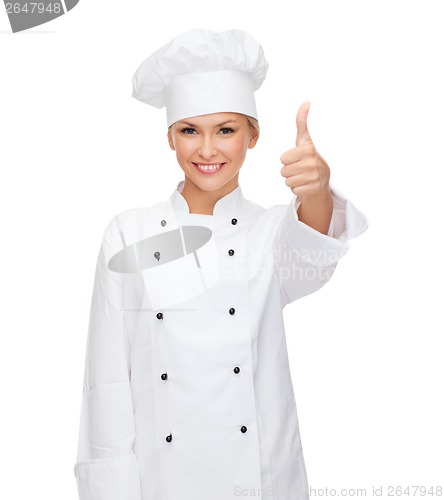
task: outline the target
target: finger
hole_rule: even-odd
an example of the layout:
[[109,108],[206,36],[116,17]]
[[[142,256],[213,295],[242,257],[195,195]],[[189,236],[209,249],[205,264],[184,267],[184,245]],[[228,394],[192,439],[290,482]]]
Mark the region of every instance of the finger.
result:
[[299,161],[300,160],[306,155],[306,153],[303,149],[293,148],[286,151],[280,156],[280,160],[284,165]]
[[280,170],[281,176],[288,178],[295,175],[305,174],[309,174],[313,171],[313,167],[311,165],[307,165],[302,162],[290,163],[292,164],[284,165]]
[[320,182],[319,175],[311,170],[306,170],[302,172],[295,172],[285,176],[285,185],[292,187],[299,186],[305,184],[316,184]]
[[297,113],[296,118],[296,126],[297,130],[296,143],[296,147],[307,143],[312,142],[310,135],[308,131],[307,122],[308,113],[310,108],[310,102],[304,102],[300,107]]
[[313,193],[313,188],[309,183],[307,184],[306,184],[291,188],[292,193],[295,195],[300,199],[307,195],[309,195]]
[[291,188],[300,186],[309,183],[310,181],[304,173],[299,173],[285,178],[285,184]]

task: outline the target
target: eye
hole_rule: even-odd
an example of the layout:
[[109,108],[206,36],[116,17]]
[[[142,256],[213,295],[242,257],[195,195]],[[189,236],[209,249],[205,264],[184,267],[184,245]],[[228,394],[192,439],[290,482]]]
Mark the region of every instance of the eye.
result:
[[[234,131],[233,129],[228,127],[225,127],[220,129],[221,131],[225,130],[229,132],[227,133],[233,133]],[[227,134],[221,134],[224,135],[229,135]]]
[[181,132],[186,134],[187,135],[191,135],[193,134],[188,134],[185,132],[189,130],[193,131],[195,130],[194,128],[186,127],[185,127],[181,129]]

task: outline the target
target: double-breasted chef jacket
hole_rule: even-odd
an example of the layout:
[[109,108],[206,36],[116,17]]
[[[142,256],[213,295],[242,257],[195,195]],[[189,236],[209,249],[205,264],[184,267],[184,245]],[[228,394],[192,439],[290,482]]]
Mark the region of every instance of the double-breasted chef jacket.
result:
[[180,181],[168,201],[146,208],[133,208],[113,216],[105,229],[96,267],[89,320],[77,458],[74,470],[80,500],[225,500],[243,497],[267,500],[308,500],[308,486],[286,344],[282,310],[286,305],[321,288],[330,278],[340,258],[348,251],[348,241],[367,230],[368,219],[332,185],[333,213],[327,236],[298,220],[296,195],[289,204],[277,205],[267,209],[243,197],[240,185],[216,202],[212,215],[190,214],[188,205],[181,193],[185,181]]

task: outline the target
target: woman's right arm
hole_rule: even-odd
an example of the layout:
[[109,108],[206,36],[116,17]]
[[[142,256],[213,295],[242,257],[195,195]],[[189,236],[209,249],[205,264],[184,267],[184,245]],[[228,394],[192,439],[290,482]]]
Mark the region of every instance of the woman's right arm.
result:
[[80,500],[141,500],[141,494],[138,464],[133,449],[135,438],[134,418],[130,380],[129,345],[123,313],[123,273],[112,272],[108,267],[108,263],[112,256],[123,248],[115,216],[105,230],[97,261],[90,311],[82,393],[77,458],[74,470]]

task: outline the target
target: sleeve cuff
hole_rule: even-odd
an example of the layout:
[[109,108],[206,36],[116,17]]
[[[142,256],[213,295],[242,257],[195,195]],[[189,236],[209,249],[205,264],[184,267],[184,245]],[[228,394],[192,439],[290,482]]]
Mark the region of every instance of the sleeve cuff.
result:
[[301,202],[294,194],[284,218],[283,235],[291,249],[298,253],[301,260],[320,266],[326,266],[334,264],[349,250],[348,240],[356,237],[363,233],[368,227],[368,218],[360,211],[337,189],[330,184],[333,200],[333,211],[328,233],[323,234],[304,223],[298,219],[297,210]]
[[79,462],[75,464],[74,468],[79,496],[79,500],[141,500],[141,492],[138,465],[135,453],[127,455],[112,458],[98,459]]

